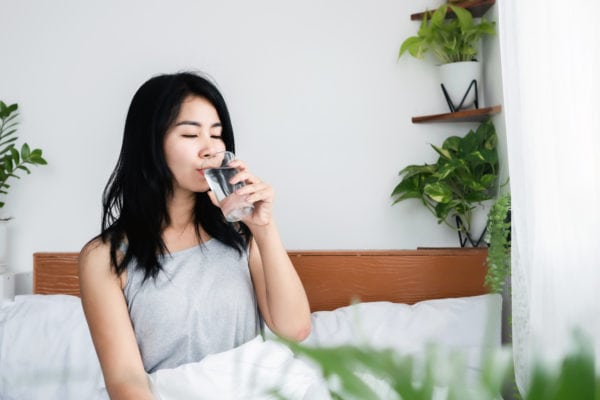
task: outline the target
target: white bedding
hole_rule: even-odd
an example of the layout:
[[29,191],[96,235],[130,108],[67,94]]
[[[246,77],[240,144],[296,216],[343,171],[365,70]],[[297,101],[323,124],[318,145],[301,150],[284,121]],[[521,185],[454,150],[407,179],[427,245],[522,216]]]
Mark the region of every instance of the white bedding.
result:
[[[100,369],[83,314],[79,298],[65,295],[27,295],[15,297],[15,301],[0,308],[0,400],[58,399],[107,399]],[[390,347],[402,353],[421,355],[427,343],[434,342],[443,347],[466,353],[469,372],[476,374],[481,368],[480,353],[487,347],[498,347],[500,343],[500,323],[501,299],[497,294],[462,298],[424,301],[411,306],[385,302],[356,304],[333,311],[312,313],[313,329],[305,344],[319,346],[333,346],[343,344],[369,345],[377,348]],[[158,397],[164,400],[192,398],[197,399],[268,399],[267,391],[277,388],[289,399],[328,399],[318,370],[313,365],[293,356],[287,347],[273,340],[268,331],[265,339],[259,337],[233,350],[210,356],[199,362],[187,364],[174,369],[158,371],[148,377]],[[385,387],[377,387],[384,399]]]

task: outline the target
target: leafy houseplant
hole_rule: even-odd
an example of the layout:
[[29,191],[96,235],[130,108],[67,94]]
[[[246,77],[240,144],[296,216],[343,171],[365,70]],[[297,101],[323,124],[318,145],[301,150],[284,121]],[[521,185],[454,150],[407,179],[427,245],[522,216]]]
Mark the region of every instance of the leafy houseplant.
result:
[[[429,17],[429,13],[425,13],[416,36],[412,36],[404,40],[400,48],[398,58],[406,52],[419,59],[423,59],[425,53],[431,50],[438,60],[443,64],[464,61],[473,61],[478,53],[478,46],[479,40],[482,36],[495,34],[495,23],[481,18],[480,23],[475,23],[472,14],[465,8],[448,4],[441,4]],[[449,10],[454,13],[457,18],[447,18]]]
[[[444,223],[458,231],[462,246],[469,240],[472,245],[476,245],[471,236],[472,211],[482,202],[494,198],[498,179],[498,169],[497,136],[491,120],[486,119],[475,131],[471,130],[463,137],[453,136],[446,139],[441,147],[430,145],[440,156],[435,164],[409,165],[400,171],[401,180],[392,192],[393,204],[410,199],[419,199],[422,203],[437,219],[438,223]],[[457,220],[457,226],[450,222],[453,217]],[[461,236],[466,236],[464,243]]]
[[491,293],[502,293],[506,279],[509,275],[511,270],[511,196],[508,191],[497,199],[490,209],[488,216],[488,223],[485,241],[489,243],[486,263],[488,268],[485,279],[485,283],[490,289]]
[[[20,151],[14,146],[17,139],[16,132],[18,109],[18,104],[12,104],[7,106],[4,102],[0,101],[0,195],[7,195],[10,185],[7,183],[10,178],[19,178],[18,173],[23,171],[30,175],[30,171],[27,165],[47,165],[46,161],[42,156],[42,150],[38,149],[31,150],[26,142],[21,146]],[[6,204],[2,201],[0,201],[0,209]]]
[[443,4],[432,13],[425,12],[421,24],[416,36],[410,36],[402,42],[398,55],[398,59],[406,52],[419,59],[424,59],[424,55],[430,50],[441,63],[438,70],[441,87],[451,112],[472,106],[479,107],[479,98],[478,94],[481,89],[481,67],[475,58],[478,52],[479,41],[482,36],[495,34],[495,22],[489,22],[482,18],[479,23],[475,22],[471,12],[464,8],[448,4]]

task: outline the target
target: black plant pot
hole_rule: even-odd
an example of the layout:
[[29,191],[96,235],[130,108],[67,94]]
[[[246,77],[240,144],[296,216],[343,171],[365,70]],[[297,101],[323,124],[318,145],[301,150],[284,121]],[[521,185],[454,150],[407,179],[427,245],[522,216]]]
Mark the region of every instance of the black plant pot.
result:
[[459,241],[462,248],[467,247],[467,242],[472,247],[485,247],[487,245],[483,239],[487,230],[487,224],[483,231],[480,235],[478,239],[474,240],[476,239],[470,235],[472,234],[464,229],[465,226],[461,218],[457,214],[456,219],[456,223],[458,230]]

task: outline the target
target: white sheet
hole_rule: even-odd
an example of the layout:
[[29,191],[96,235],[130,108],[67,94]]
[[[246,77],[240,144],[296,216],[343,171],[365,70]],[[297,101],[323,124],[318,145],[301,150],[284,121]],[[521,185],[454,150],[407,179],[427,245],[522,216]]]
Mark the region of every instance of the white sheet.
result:
[[197,363],[189,363],[174,369],[159,370],[148,376],[157,399],[164,400],[197,399],[278,399],[271,394],[276,391],[289,400],[311,400],[330,399],[317,369],[295,357],[287,347],[280,343],[269,340],[264,341],[260,336],[235,349],[222,353],[209,356]]
[[59,295],[45,296],[37,295],[16,296],[15,301],[0,308],[0,400],[72,399],[101,400],[107,399],[99,363],[91,339],[79,298],[73,296]]

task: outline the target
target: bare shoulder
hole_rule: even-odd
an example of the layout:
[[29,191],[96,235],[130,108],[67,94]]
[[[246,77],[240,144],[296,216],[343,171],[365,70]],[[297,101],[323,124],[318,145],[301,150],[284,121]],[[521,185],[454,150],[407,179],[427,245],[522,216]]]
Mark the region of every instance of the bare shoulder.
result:
[[105,243],[99,238],[95,238],[84,246],[80,252],[78,265],[80,274],[91,272],[88,270],[96,270],[100,267],[103,266],[110,269],[110,243]]
[[100,238],[96,238],[86,244],[80,252],[78,265],[81,290],[83,289],[87,282],[93,282],[96,284],[103,282],[120,283],[120,279],[115,273],[113,268],[111,268],[110,251],[110,244],[103,242]]
[[97,237],[84,245],[80,252],[80,263],[87,262],[91,259],[95,259],[101,257],[108,257],[110,250],[110,244],[104,242],[101,238]]

